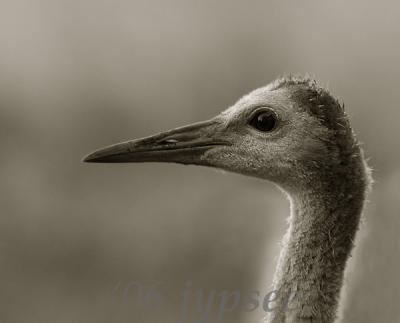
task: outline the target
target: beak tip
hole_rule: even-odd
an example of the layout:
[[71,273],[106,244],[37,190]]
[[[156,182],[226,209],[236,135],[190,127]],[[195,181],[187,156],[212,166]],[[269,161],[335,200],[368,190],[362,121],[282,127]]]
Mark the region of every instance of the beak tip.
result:
[[82,159],[82,162],[87,163],[111,163],[122,162],[125,155],[120,152],[125,152],[125,144],[118,144],[112,146],[106,147],[95,151],[89,154]]
[[93,154],[90,154],[86,156],[82,159],[82,162],[87,163],[95,162],[95,160],[94,156],[91,155]]
[[82,159],[82,162],[87,163],[97,163],[102,162],[104,158],[101,158],[105,156],[103,156],[96,151],[89,154]]

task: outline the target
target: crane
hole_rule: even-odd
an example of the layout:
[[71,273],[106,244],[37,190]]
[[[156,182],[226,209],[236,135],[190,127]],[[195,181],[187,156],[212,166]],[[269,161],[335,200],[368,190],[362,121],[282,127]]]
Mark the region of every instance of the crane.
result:
[[276,184],[286,195],[290,202],[290,214],[287,231],[283,238],[281,251],[273,280],[273,289],[279,291],[277,302],[291,293],[297,292],[290,309],[279,307],[265,319],[270,323],[283,323],[314,322],[329,323],[335,321],[346,262],[352,249],[365,199],[372,180],[363,152],[353,132],[343,106],[330,92],[308,77],[289,76],[278,79],[264,87],[255,90],[242,98],[231,107],[209,120],[181,127],[143,138],[120,143],[97,150],[86,157],[84,162],[107,163],[146,162],[168,162],[206,166],[269,180]]

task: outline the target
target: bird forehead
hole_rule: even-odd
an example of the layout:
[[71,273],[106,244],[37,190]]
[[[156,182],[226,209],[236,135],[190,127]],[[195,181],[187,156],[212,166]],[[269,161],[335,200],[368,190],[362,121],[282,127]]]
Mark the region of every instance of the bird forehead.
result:
[[262,87],[251,92],[240,99],[232,106],[226,110],[222,112],[222,116],[228,119],[235,119],[247,116],[246,112],[250,112],[255,108],[262,107],[264,106],[277,109],[283,111],[289,110],[293,108],[293,102],[286,88],[272,91],[267,87]]

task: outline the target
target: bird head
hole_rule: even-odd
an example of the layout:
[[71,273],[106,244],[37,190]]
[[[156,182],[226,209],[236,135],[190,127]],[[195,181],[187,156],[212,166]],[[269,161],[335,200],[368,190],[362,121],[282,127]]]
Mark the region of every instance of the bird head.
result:
[[345,162],[342,156],[351,155],[354,144],[349,124],[342,107],[332,95],[312,80],[303,78],[289,77],[280,79],[266,86],[255,90],[242,98],[235,104],[212,119],[163,132],[144,138],[127,141],[100,149],[85,157],[84,162],[113,163],[142,162],[169,162],[208,166],[233,172],[268,179],[282,186],[292,187],[302,182],[312,174],[331,167],[336,164]]

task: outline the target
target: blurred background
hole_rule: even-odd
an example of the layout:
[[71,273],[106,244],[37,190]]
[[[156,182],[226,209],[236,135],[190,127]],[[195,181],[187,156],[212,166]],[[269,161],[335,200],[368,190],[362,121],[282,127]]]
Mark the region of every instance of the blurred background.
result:
[[[194,291],[269,290],[289,207],[287,200],[272,183],[200,167],[165,164],[107,165],[82,164],[81,157],[99,147],[212,117],[235,102],[238,98],[286,73],[309,73],[315,76],[345,103],[353,125],[374,170],[375,185],[367,206],[347,273],[342,302],[342,322],[400,322],[400,259],[399,216],[400,184],[399,145],[400,5],[395,1],[372,2],[358,1],[285,1],[81,0],[3,0],[0,4],[0,229],[0,322],[166,322],[177,322],[180,314],[179,296],[189,280]],[[134,281],[146,288],[155,284],[163,298],[160,304],[145,306],[136,303]],[[223,322],[259,322],[265,313],[261,310],[252,312],[235,311],[226,315]]]

